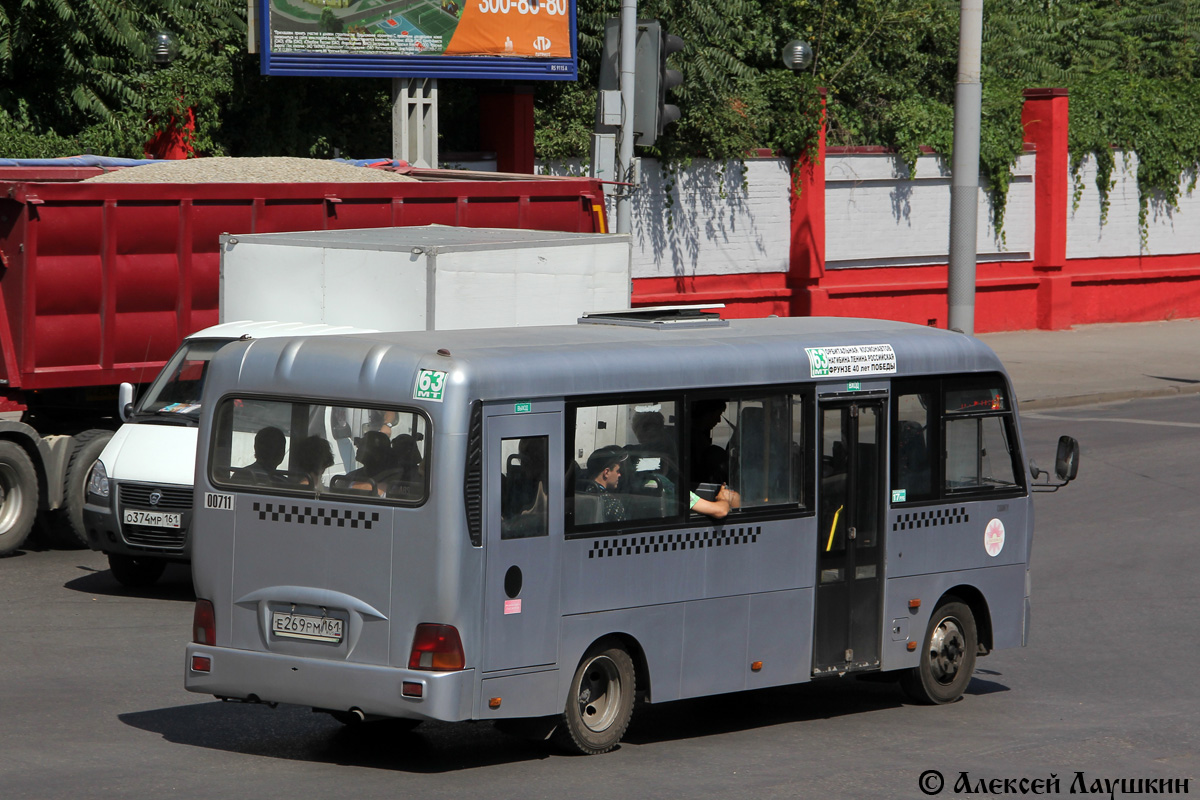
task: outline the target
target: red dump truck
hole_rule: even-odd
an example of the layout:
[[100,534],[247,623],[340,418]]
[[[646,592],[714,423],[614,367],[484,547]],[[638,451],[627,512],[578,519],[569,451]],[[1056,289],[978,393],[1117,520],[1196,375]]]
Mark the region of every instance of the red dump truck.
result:
[[440,224],[576,232],[606,232],[602,187],[595,180],[410,169],[413,182],[325,183],[85,183],[111,166],[0,165],[0,556],[19,548],[39,518],[58,546],[84,545],[82,510],[87,473],[116,425],[117,387],[122,383],[151,381],[187,334],[218,323],[219,237],[222,233],[259,233]]

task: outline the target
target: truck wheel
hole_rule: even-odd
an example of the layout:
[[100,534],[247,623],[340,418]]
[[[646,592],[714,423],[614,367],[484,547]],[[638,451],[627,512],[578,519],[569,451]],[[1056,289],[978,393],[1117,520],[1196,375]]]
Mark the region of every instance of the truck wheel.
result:
[[111,572],[116,580],[127,588],[145,588],[155,583],[165,570],[167,564],[165,560],[151,557],[131,556],[109,553],[108,558]]
[[38,505],[38,483],[34,464],[24,449],[13,441],[0,441],[0,556],[14,551],[23,544],[32,528]]
[[636,687],[635,669],[630,655],[620,644],[610,640],[593,646],[583,658],[572,679],[566,704],[562,723],[554,733],[555,742],[564,749],[587,755],[602,754],[614,748],[625,733],[633,712]]
[[63,506],[55,511],[50,520],[50,538],[53,545],[62,549],[79,549],[88,545],[83,514],[83,509],[86,499],[86,483],[91,469],[114,433],[110,430],[91,429],[74,436],[74,446],[65,471]]
[[930,619],[924,639],[924,644],[919,665],[901,676],[900,683],[905,694],[916,702],[926,704],[944,704],[956,701],[962,696],[974,672],[978,642],[977,628],[970,608],[960,601],[951,600],[938,606]]

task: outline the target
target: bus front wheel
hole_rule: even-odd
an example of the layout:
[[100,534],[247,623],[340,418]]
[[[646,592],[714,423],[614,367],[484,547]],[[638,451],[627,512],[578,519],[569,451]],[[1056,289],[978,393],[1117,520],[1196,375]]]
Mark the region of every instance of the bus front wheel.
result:
[[974,672],[978,641],[977,629],[971,609],[961,601],[951,600],[940,604],[931,617],[925,635],[919,665],[911,670],[902,674],[900,682],[905,694],[917,702],[927,704],[944,704],[956,701],[962,696]]
[[635,668],[629,653],[618,643],[610,641],[599,643],[591,648],[583,658],[572,679],[562,722],[555,734],[556,741],[565,749],[587,755],[601,754],[613,749],[623,737],[632,716],[636,687]]

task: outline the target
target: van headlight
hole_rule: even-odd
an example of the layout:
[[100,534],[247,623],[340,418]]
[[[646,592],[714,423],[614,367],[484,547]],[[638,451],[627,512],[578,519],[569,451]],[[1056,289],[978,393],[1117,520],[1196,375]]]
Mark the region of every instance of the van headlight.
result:
[[87,483],[87,494],[93,496],[107,499],[109,496],[109,481],[106,470],[102,462],[97,460],[91,469]]

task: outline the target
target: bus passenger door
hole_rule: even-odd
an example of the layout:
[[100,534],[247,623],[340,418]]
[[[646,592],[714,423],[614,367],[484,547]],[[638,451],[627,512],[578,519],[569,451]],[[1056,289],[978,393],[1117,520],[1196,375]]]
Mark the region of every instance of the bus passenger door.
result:
[[865,398],[861,400],[830,402],[821,405],[821,482],[819,496],[816,608],[813,655],[813,674],[837,673],[878,667],[880,648],[881,560],[885,401]]
[[485,418],[485,448],[484,463],[486,575],[485,587],[483,671],[491,671],[553,664],[557,661],[560,608],[559,553],[563,536],[563,454],[561,413],[496,414]]

